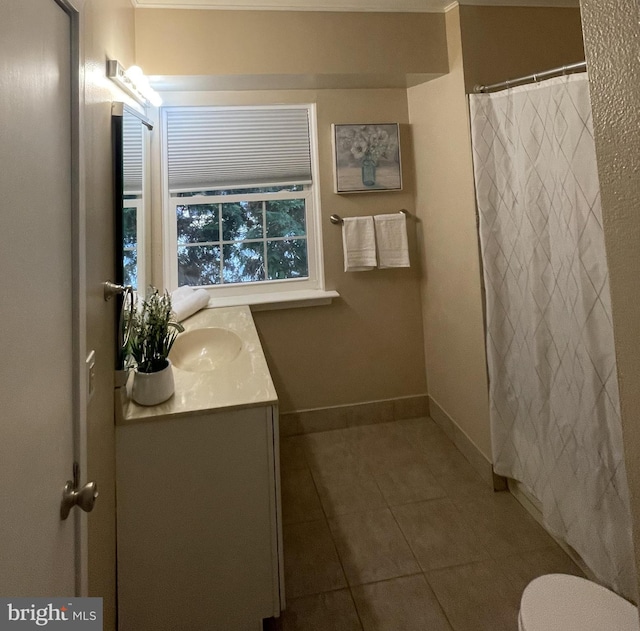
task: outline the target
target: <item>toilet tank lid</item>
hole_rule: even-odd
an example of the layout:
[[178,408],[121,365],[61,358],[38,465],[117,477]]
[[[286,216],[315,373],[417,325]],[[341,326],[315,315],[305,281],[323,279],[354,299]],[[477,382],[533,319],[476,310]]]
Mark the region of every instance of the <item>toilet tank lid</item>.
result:
[[637,608],[627,601],[613,592],[597,584],[580,577],[562,574],[551,574],[536,578],[525,588],[521,600],[520,619],[523,631],[600,631],[604,630],[627,631],[640,631],[640,625]]

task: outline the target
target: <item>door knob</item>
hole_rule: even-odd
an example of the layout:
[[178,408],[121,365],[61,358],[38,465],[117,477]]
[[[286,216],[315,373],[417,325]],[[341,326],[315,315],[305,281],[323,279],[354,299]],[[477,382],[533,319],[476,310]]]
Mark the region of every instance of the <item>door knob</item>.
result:
[[60,511],[60,516],[61,520],[65,520],[69,515],[72,508],[77,506],[86,512],[90,512],[94,509],[95,502],[98,496],[97,483],[92,481],[87,483],[78,489],[78,483],[79,471],[78,464],[74,463],[73,471],[74,475],[74,480],[67,481],[63,490]]
[[117,284],[108,280],[103,283],[103,295],[105,301],[108,301],[113,297],[117,295],[124,294],[127,289],[130,289],[130,286],[126,286]]

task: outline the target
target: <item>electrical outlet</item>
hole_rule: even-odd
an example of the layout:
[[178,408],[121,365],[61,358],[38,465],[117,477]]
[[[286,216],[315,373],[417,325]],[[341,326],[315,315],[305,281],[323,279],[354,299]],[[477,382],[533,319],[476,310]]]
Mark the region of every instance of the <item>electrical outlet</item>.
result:
[[85,361],[86,365],[87,385],[87,401],[89,401],[94,393],[95,389],[96,374],[95,373],[95,363],[96,355],[95,350],[92,350],[87,357]]

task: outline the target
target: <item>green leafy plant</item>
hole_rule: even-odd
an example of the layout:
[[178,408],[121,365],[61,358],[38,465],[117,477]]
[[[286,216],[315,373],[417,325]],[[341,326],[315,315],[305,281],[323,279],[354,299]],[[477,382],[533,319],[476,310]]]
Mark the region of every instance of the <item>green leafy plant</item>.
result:
[[167,366],[167,358],[177,335],[185,329],[173,318],[171,298],[168,291],[161,295],[156,288],[151,287],[148,295],[142,304],[142,308],[134,310],[131,323],[131,332],[127,349],[127,353],[137,366],[138,372],[149,373],[158,372]]

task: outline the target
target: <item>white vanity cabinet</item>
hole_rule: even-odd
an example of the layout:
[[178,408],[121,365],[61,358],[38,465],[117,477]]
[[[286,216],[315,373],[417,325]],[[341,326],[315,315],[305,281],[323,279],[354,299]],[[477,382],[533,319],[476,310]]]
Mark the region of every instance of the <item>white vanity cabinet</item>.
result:
[[249,307],[205,309],[183,322],[186,331],[202,328],[222,328],[235,333],[241,339],[241,349],[217,369],[190,372],[174,366],[175,394],[166,402],[154,407],[142,407],[124,397],[121,416],[116,422],[118,631],[261,631],[263,618],[278,616],[284,606],[277,397]]
[[263,618],[279,615],[281,595],[281,538],[279,534],[277,407],[266,406],[122,425],[117,428],[117,493],[118,605],[119,631],[260,631]]

